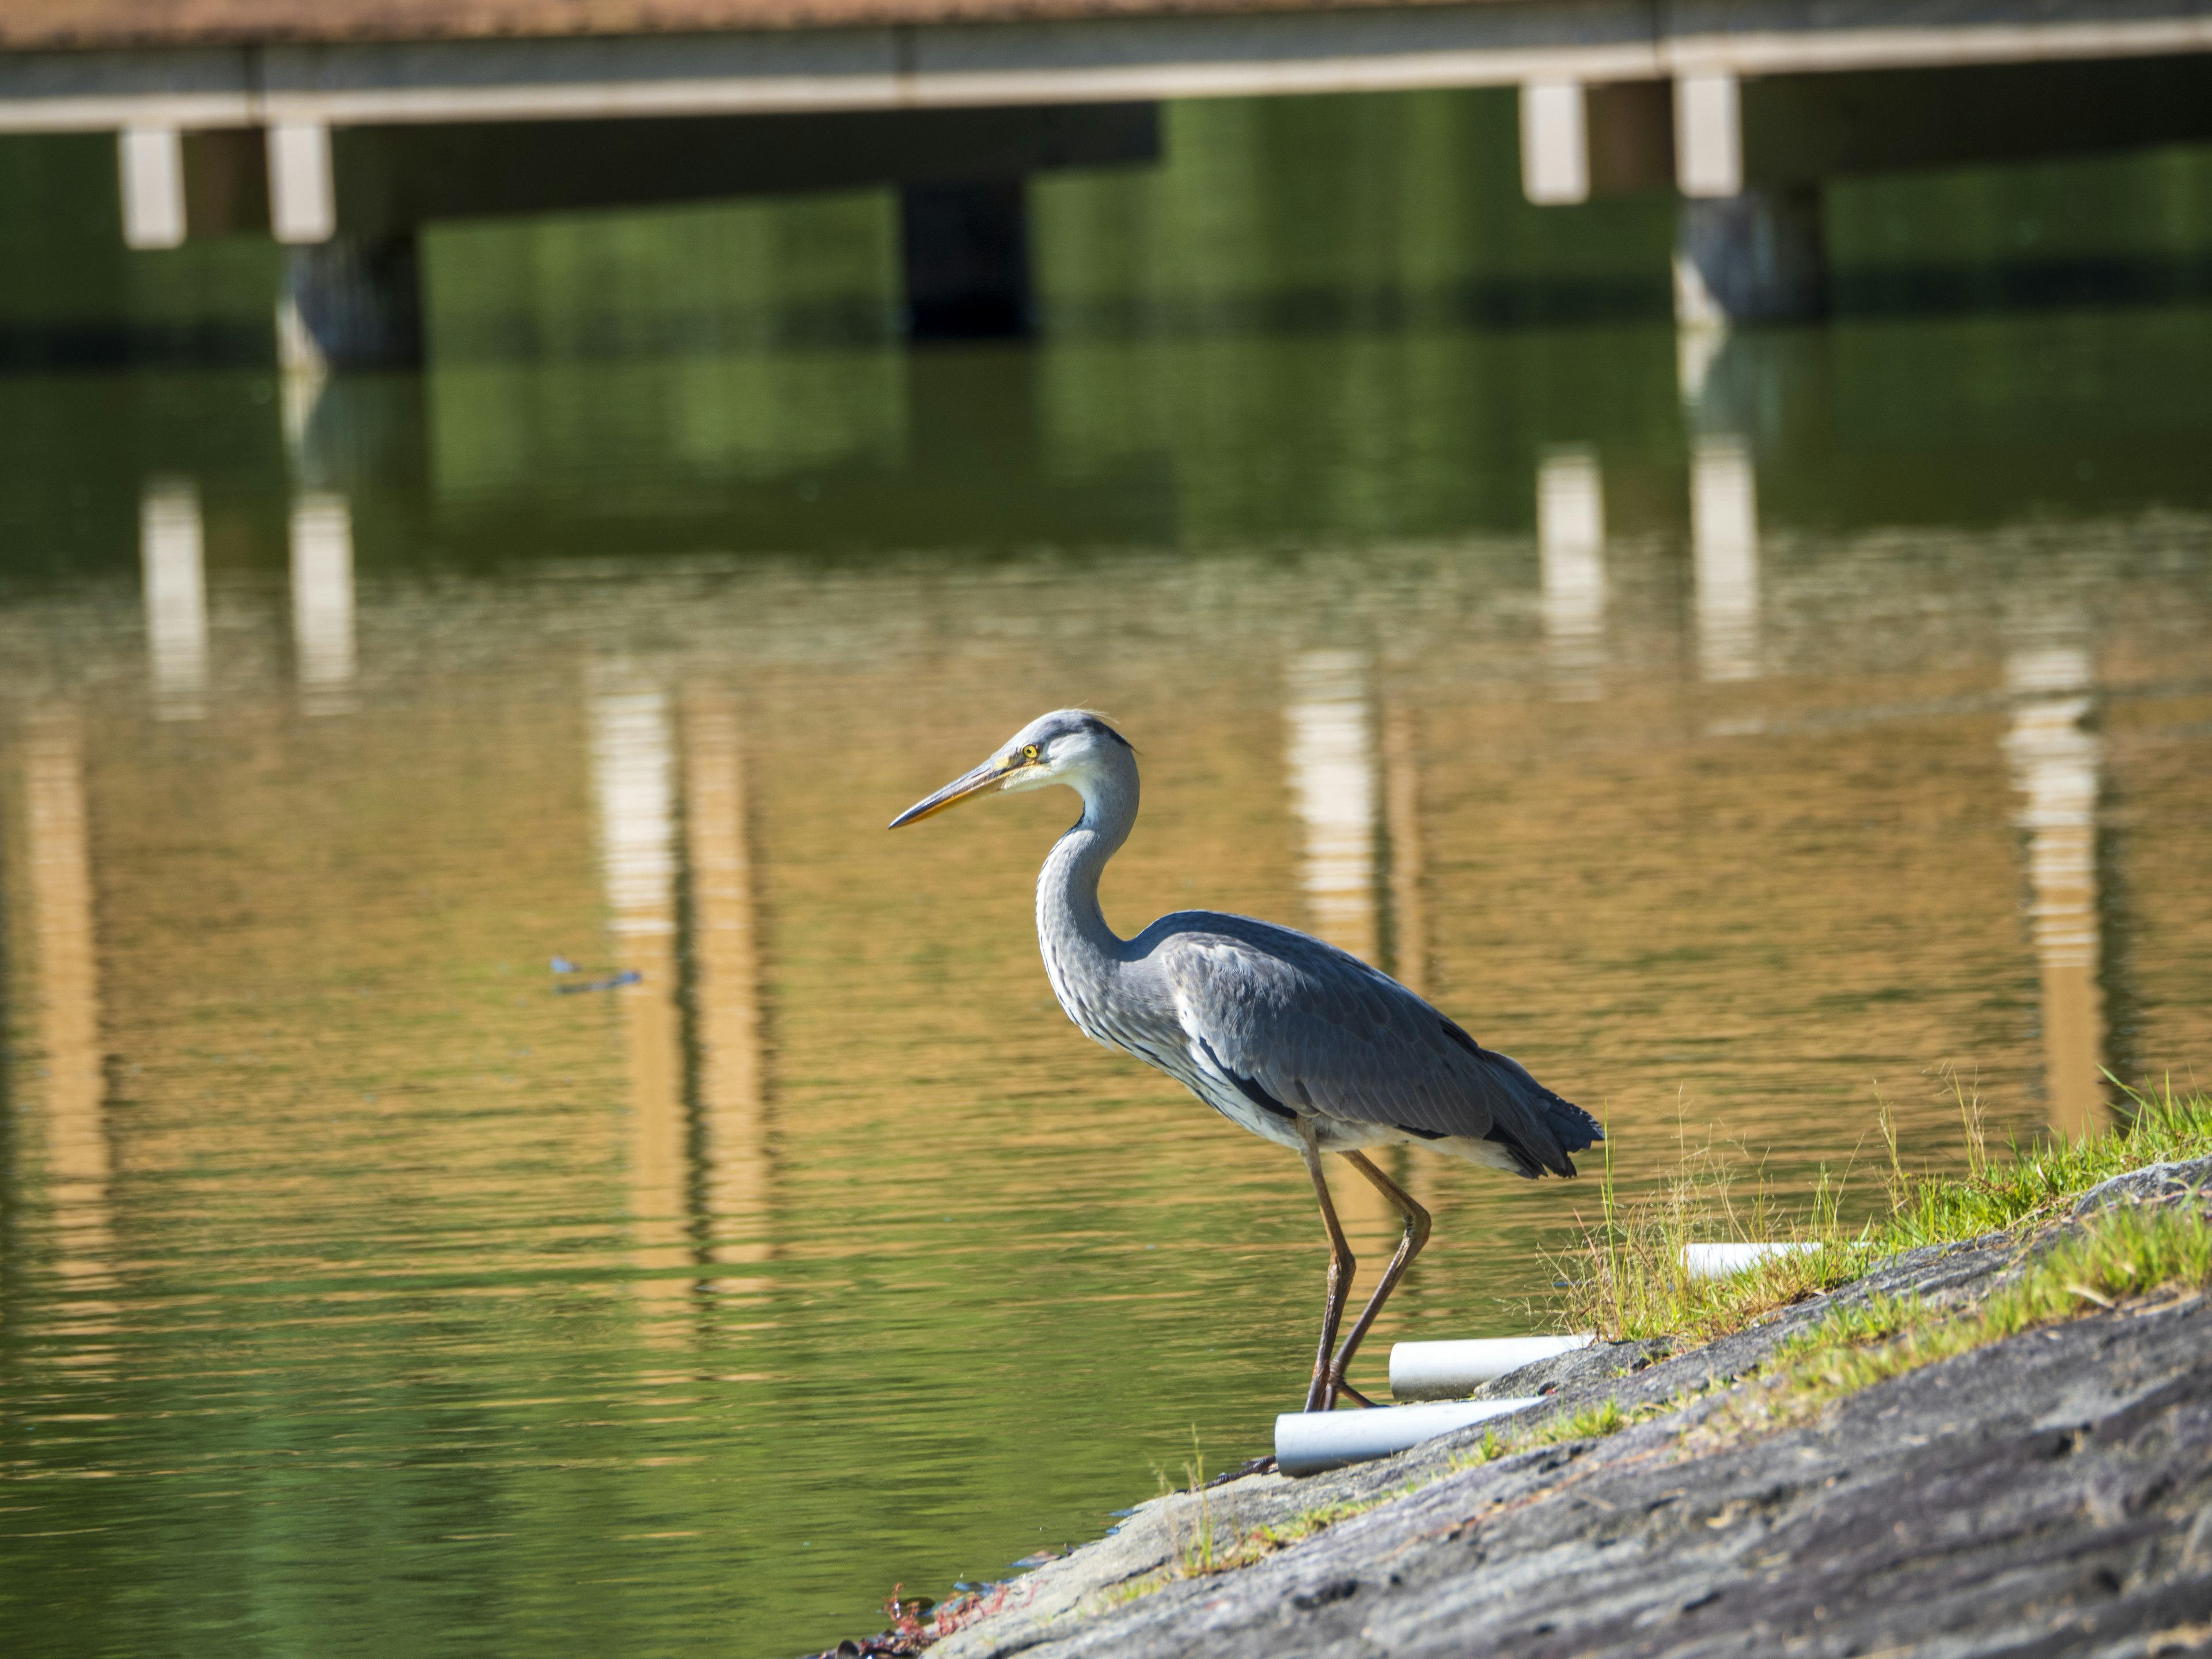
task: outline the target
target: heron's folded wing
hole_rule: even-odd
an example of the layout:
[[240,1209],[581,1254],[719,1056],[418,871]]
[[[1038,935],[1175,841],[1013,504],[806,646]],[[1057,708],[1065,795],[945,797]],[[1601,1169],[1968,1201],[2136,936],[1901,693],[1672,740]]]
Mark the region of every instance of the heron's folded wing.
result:
[[1587,1117],[1542,1086],[1511,1060],[1487,1050],[1419,997],[1355,958],[1308,936],[1240,919],[1222,918],[1237,930],[1194,930],[1164,939],[1155,953],[1200,1060],[1222,1071],[1254,1099],[1302,1113],[1400,1127],[1420,1135],[1492,1139],[1519,1152],[1531,1164],[1571,1174],[1553,1106],[1589,1124]]

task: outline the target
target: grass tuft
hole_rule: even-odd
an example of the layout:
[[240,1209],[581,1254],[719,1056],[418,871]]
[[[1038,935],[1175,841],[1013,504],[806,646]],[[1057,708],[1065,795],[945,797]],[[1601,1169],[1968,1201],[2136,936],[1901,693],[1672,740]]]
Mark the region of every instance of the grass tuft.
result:
[[[1991,1156],[1979,1093],[1954,1071],[1946,1073],[1960,1115],[1966,1172],[1943,1176],[1907,1170],[1900,1157],[1894,1119],[1885,1103],[1878,1117],[1889,1158],[1883,1178],[1888,1212],[1853,1231],[1841,1219],[1847,1180],[1824,1168],[1809,1205],[1794,1215],[1778,1207],[1762,1177],[1742,1193],[1742,1160],[1711,1144],[1681,1149],[1675,1169],[1650,1198],[1624,1203],[1616,1188],[1613,1141],[1607,1141],[1599,1223],[1551,1267],[1566,1287],[1559,1304],[1563,1328],[1591,1330],[1611,1340],[1669,1336],[1693,1342],[1710,1340],[1859,1276],[1881,1261],[1920,1245],[1965,1240],[2045,1218],[2106,1179],[2148,1164],[2212,1156],[2212,1095],[2125,1091],[2132,1109],[2127,1121],[2109,1132],[2074,1141],[2039,1140]],[[1788,1240],[1815,1245],[1723,1279],[1692,1279],[1683,1265],[1684,1245],[1725,1238]]]
[[1628,1419],[1616,1400],[1609,1398],[1560,1419],[1547,1437],[1554,1440],[1573,1440],[1608,1437],[1627,1426]]
[[2112,1131],[2073,1141],[2039,1140],[2024,1148],[2014,1141],[2001,1161],[1989,1158],[1980,1127],[1978,1102],[1953,1077],[1966,1127],[1969,1167],[1964,1178],[1907,1171],[1899,1158],[1894,1122],[1885,1107],[1881,1123],[1890,1164],[1886,1178],[1892,1212],[1881,1231],[1889,1251],[1980,1237],[2056,1211],[2106,1179],[2148,1164],[2212,1156],[2212,1095],[2176,1096],[2169,1081],[2157,1093],[2125,1092],[2133,1109],[2129,1121]]
[[[1609,1139],[1601,1185],[1601,1218],[1564,1257],[1553,1260],[1553,1276],[1567,1284],[1560,1321],[1565,1329],[1587,1329],[1613,1340],[1670,1336],[1700,1342],[1740,1328],[1752,1319],[1855,1278],[1864,1271],[1869,1255],[1867,1237],[1847,1233],[1839,1219],[1845,1184],[1823,1168],[1807,1216],[1792,1218],[1779,1211],[1763,1178],[1755,1179],[1748,1195],[1742,1191],[1742,1159],[1711,1143],[1681,1149],[1676,1167],[1650,1199],[1630,1203],[1620,1200]],[[1815,1250],[1781,1255],[1724,1279],[1695,1279],[1683,1265],[1686,1245],[1727,1238],[1784,1239],[1814,1243]]]
[[[1279,1525],[1258,1527],[1244,1533],[1233,1542],[1219,1547],[1210,1540],[1203,1549],[1192,1543],[1179,1546],[1176,1559],[1164,1566],[1116,1588],[1110,1599],[1116,1602],[1133,1599],[1176,1581],[1224,1573],[1249,1566],[1344,1521],[1358,1516],[1419,1489],[1419,1482],[1410,1482],[1401,1488],[1358,1501],[1320,1506],[1302,1512]],[[1211,1524],[1202,1508],[1200,1527]]]

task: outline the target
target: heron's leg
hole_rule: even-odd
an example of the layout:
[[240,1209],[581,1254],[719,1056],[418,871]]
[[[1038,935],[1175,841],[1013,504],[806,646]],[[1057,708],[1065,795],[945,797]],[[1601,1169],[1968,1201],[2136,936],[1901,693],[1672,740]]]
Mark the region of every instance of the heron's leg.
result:
[[1304,1410],[1310,1413],[1334,1408],[1338,1370],[1332,1368],[1332,1354],[1356,1264],[1338,1218],[1322,1170],[1316,1141],[1310,1128],[1305,1128],[1302,1154],[1316,1190],[1331,1245],[1324,1317],[1313,1378]]
[[1337,1389],[1349,1391],[1345,1382],[1347,1369],[1360,1344],[1415,1255],[1425,1245],[1431,1231],[1431,1214],[1360,1152],[1353,1151],[1340,1154],[1384,1195],[1405,1218],[1405,1231],[1400,1244],[1364,1310],[1346,1337],[1331,1369],[1331,1382]]

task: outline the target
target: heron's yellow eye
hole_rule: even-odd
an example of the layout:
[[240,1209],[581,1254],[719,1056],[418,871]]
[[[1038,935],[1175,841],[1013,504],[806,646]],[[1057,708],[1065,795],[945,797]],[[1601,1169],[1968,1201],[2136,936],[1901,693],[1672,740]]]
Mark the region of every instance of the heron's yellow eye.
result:
[[1030,761],[1038,760],[1040,754],[1039,745],[1033,744],[1024,745],[1023,752],[1024,758]]

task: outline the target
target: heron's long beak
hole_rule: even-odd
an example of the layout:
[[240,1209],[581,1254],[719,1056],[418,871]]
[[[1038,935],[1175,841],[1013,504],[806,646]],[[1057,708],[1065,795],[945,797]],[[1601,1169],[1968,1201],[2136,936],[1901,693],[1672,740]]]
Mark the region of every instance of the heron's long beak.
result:
[[1006,775],[994,760],[979,766],[920,801],[892,820],[889,827],[896,829],[923,819],[1000,785]]

